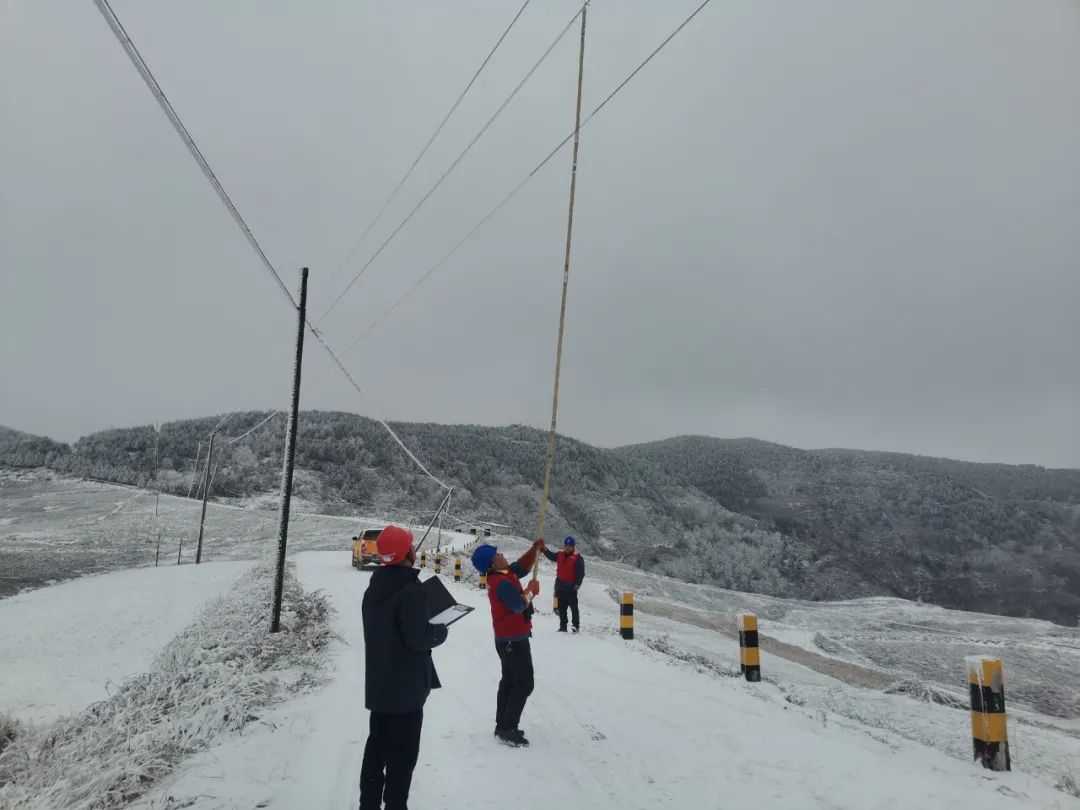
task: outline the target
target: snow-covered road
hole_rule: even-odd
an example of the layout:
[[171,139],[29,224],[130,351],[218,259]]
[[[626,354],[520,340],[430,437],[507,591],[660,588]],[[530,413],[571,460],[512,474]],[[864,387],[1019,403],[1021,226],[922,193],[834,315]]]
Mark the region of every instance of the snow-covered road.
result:
[[[533,744],[529,749],[509,749],[491,737],[498,670],[484,592],[450,583],[458,598],[478,610],[453,626],[448,642],[434,653],[444,688],[432,694],[426,709],[423,741],[410,803],[414,808],[489,808],[494,784],[521,810],[588,807],[601,808],[875,808],[977,806],[988,808],[1078,808],[1080,803],[1025,774],[989,774],[975,766],[888,733],[832,718],[777,699],[774,685],[746,683],[672,660],[636,641],[626,642],[617,637],[615,607],[601,585],[583,588],[584,632],[579,636],[555,634],[556,620],[549,614],[537,616],[534,645],[537,687],[521,722]],[[367,717],[363,704],[362,596],[369,575],[352,569],[344,552],[308,552],[296,556],[297,572],[305,588],[324,590],[336,604],[338,629],[346,643],[334,644],[332,681],[323,688],[272,710],[242,734],[189,761],[175,780],[145,797],[138,807],[166,807],[165,798],[194,799],[198,808],[346,808],[355,806]]]

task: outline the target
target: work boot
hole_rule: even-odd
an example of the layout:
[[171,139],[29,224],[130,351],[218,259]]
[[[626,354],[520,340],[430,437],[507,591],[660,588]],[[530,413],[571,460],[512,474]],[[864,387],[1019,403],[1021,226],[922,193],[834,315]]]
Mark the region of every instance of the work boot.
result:
[[567,632],[567,627],[565,625],[558,627],[558,632],[562,632],[563,633]]
[[499,740],[513,747],[521,747],[528,746],[529,742],[525,737],[523,732],[518,729],[500,729],[497,734]]
[[580,629],[578,626],[574,626],[573,629],[573,633],[575,634],[579,633]]

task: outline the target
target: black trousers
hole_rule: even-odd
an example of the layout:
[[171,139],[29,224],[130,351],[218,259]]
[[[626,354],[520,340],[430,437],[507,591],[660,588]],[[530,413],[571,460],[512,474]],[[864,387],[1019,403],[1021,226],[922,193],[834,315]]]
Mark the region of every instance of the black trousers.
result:
[[423,710],[402,714],[370,713],[369,734],[365,748],[361,774],[359,810],[407,810],[408,797],[413,773],[418,757],[423,717]]
[[511,642],[496,640],[496,647],[501,663],[501,676],[497,697],[496,727],[500,729],[517,729],[527,700],[534,688],[534,676],[529,639],[524,640]]
[[567,625],[567,610],[569,609],[572,615],[572,620],[574,628],[580,628],[580,620],[578,599],[578,595],[577,591],[572,589],[567,591],[559,590],[555,592],[558,600],[558,610],[560,626],[561,629],[566,629]]

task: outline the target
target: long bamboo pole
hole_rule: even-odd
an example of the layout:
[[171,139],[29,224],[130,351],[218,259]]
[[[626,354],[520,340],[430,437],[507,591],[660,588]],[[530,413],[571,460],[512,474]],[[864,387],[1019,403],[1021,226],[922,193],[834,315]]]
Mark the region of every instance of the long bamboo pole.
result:
[[[556,440],[556,431],[561,365],[564,335],[571,251],[581,120],[583,77],[587,7],[587,2],[582,8],[574,137],[563,279],[558,334],[551,420],[548,439],[543,488],[538,521],[537,538],[543,538],[550,491]],[[539,554],[533,566],[532,578],[537,580],[539,565]]]

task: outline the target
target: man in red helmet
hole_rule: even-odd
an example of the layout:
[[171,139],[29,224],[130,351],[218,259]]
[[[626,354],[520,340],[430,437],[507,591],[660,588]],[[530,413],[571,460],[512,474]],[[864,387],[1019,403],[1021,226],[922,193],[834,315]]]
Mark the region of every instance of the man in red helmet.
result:
[[429,624],[430,612],[426,596],[418,581],[412,533],[395,526],[388,526],[378,535],[377,544],[381,565],[372,575],[362,603],[365,653],[365,704],[370,713],[369,733],[363,759],[360,788],[360,810],[405,810],[419,750],[424,705],[431,690],[441,686],[433,664],[431,650],[447,639],[447,626]]

